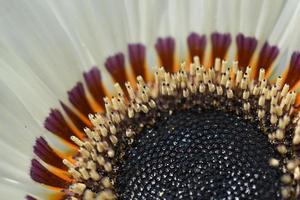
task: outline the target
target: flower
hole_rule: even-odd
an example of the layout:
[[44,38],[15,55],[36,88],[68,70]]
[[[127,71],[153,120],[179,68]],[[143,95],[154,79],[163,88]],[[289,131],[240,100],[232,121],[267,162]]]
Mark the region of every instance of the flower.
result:
[[[182,126],[186,137],[195,131],[205,138],[204,143],[219,141],[210,139],[224,135],[215,133],[225,124],[224,130],[231,132],[241,129],[240,134],[221,139],[227,144],[244,134],[241,141],[247,137],[247,143],[235,144],[231,147],[246,147],[248,159],[259,164],[253,165],[239,153],[233,163],[242,163],[247,170],[244,177],[239,175],[239,170],[231,172],[235,178],[249,179],[245,184],[257,180],[266,190],[255,191],[239,189],[238,193],[228,190],[213,190],[215,183],[203,183],[204,192],[210,196],[226,193],[229,197],[252,194],[266,198],[276,197],[291,198],[298,195],[300,171],[298,153],[300,138],[298,127],[298,95],[292,91],[297,91],[299,83],[298,20],[300,3],[296,1],[147,1],[92,1],[84,2],[50,1],[42,2],[37,0],[28,2],[8,1],[1,6],[2,20],[0,25],[1,63],[0,67],[1,93],[1,155],[3,160],[1,166],[1,191],[8,199],[41,199],[86,198],[113,199],[117,197],[148,198],[152,191],[159,197],[168,199],[193,197],[201,190],[191,177],[183,178],[185,174],[191,174],[204,180],[202,169],[196,169],[194,161],[187,162],[193,166],[183,167],[172,150],[165,150],[167,146],[176,147]],[[178,167],[184,172],[177,176],[177,180],[170,180],[168,187],[158,181],[159,190],[144,180],[142,176],[150,177],[160,165],[151,165],[146,172],[132,167],[141,160],[155,156],[153,162],[162,162],[160,152],[165,153],[169,167],[163,166],[167,170]],[[203,146],[204,151],[194,152],[197,148],[178,149],[177,154],[192,159],[189,155],[202,155],[197,159],[207,158],[204,163],[224,161],[217,171],[228,172],[225,156],[220,156],[218,143]],[[200,138],[181,139],[192,147]],[[261,147],[261,155],[257,156],[255,145],[259,147],[271,145],[270,152]],[[172,140],[165,133],[161,139],[159,133],[174,132]],[[137,159],[134,151],[141,152],[146,157]],[[269,135],[260,139],[263,134],[255,135],[258,130]],[[215,145],[217,149],[211,154],[209,149]],[[166,171],[162,171],[163,178],[170,176]],[[200,109],[196,112],[189,112],[196,106]],[[190,184],[197,189],[191,190],[186,184]],[[143,190],[143,194],[133,193],[137,190]],[[275,184],[268,185],[269,177]],[[200,126],[199,118],[206,122]],[[166,122],[168,129],[160,124]],[[147,135],[144,139],[136,135]],[[238,128],[231,125],[238,123]],[[165,67],[152,68],[157,65]],[[253,141],[252,146],[246,146]],[[153,153],[156,148],[158,154]]]

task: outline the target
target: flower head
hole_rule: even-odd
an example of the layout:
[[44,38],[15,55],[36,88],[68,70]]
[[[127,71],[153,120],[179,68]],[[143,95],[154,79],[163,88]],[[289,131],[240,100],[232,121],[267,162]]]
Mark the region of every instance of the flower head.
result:
[[2,112],[1,129],[2,137],[0,141],[4,163],[0,167],[3,188],[11,198],[44,199],[96,199],[100,200],[123,199],[298,199],[300,194],[300,169],[299,148],[300,142],[299,99],[298,91],[299,81],[300,54],[297,49],[299,32],[297,22],[300,15],[298,1],[184,1],[72,2],[34,1],[30,3],[10,1],[3,6],[3,21],[0,25],[1,44],[0,74],[2,97],[0,106]]

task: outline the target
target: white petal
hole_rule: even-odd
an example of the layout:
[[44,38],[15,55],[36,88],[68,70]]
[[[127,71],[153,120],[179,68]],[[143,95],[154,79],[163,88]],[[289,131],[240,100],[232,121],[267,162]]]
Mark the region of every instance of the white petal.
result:
[[84,59],[79,54],[74,46],[74,43],[65,30],[56,19],[50,8],[43,2],[34,0],[30,2],[12,0],[8,2],[2,2],[0,9],[1,13],[0,30],[0,34],[1,56],[4,52],[8,52],[0,57],[14,67],[17,63],[14,62],[15,58],[20,62],[22,62],[40,77],[52,91],[59,96],[63,96],[66,90],[71,88],[74,83],[80,79],[82,70],[85,65],[90,66],[91,64]]
[[225,1],[219,0],[216,6],[216,13],[217,11],[215,30],[218,30],[219,32],[226,33],[230,33],[234,36],[235,35],[240,31],[239,28],[240,8],[239,10],[241,1],[236,0],[230,1]]
[[24,200],[24,199],[27,194],[26,192],[21,190],[14,187],[10,187],[5,184],[0,184],[0,192],[2,197],[5,197],[5,199],[22,200]]
[[[90,0],[86,1],[78,0],[71,1],[51,0],[43,1],[37,0],[25,1],[12,0],[1,2],[0,11],[1,15],[0,26],[0,89],[1,93],[0,104],[0,131],[1,135],[0,146],[1,150],[0,155],[4,162],[0,163],[0,192],[7,195],[8,199],[23,199],[24,195],[23,189],[34,193],[36,189],[28,189],[32,182],[28,175],[28,171],[32,154],[32,146],[36,137],[47,133],[42,124],[51,107],[57,107],[58,99],[67,100],[66,91],[73,86],[75,82],[82,79],[82,71],[88,69],[95,64],[101,66],[104,82],[111,86],[108,74],[103,68],[103,63],[108,56],[120,51],[127,52],[127,42],[142,42],[147,45],[148,61],[152,67],[156,62],[156,54],[153,47],[157,37],[162,36],[172,36],[176,38],[176,49],[179,58],[184,59],[187,53],[186,36],[192,31],[209,36],[212,31],[231,32],[233,41],[236,33],[241,32],[248,36],[254,36],[258,39],[260,47],[265,39],[281,48],[281,58],[276,61],[282,65],[287,62],[289,56],[300,45],[298,22],[300,18],[300,3],[296,0],[285,1],[281,0],[272,1],[248,0],[239,1],[211,0],[193,0],[189,1],[175,0],[162,1],[158,0],[148,1],[130,0],[122,1],[113,0],[94,1]],[[231,60],[234,56],[235,44],[231,48]],[[51,140],[54,145],[59,146],[55,141]]]
[[263,41],[268,39],[267,38],[271,33],[277,21],[281,14],[285,4],[284,5],[285,1],[281,0],[276,0],[272,1],[264,0],[261,6],[261,11],[257,17],[258,17],[258,21],[256,27],[255,33],[255,37]]
[[[276,20],[276,24],[274,27],[270,36],[269,40],[272,44],[276,44],[277,43],[281,40],[282,36],[283,35],[290,31],[291,30],[287,30],[287,25],[293,23],[292,19],[299,14],[299,6],[300,2],[296,0],[288,0],[284,5],[284,7],[277,21]],[[290,29],[293,27],[289,27]]]

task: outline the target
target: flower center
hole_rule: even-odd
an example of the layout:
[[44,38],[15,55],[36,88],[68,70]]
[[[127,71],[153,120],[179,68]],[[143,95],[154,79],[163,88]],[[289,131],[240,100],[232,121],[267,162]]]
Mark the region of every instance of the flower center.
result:
[[250,199],[280,199],[280,177],[283,173],[277,168],[272,168],[268,163],[270,158],[281,158],[268,141],[267,136],[258,129],[258,124],[246,120],[236,115],[227,112],[212,110],[203,111],[194,109],[189,109],[170,115],[162,116],[153,127],[142,130],[131,147],[127,149],[124,158],[120,165],[116,181],[116,189],[120,199],[231,199],[235,198]]
[[[300,193],[300,96],[298,91],[300,83],[300,52],[293,52],[288,68],[278,77],[273,76],[280,71],[276,63],[280,50],[277,46],[240,33],[236,37],[235,61],[227,63],[226,58],[232,58],[232,34],[215,32],[210,35],[210,43],[207,35],[192,33],[187,38],[189,58],[179,65],[175,45],[174,37],[157,38],[155,48],[160,62],[152,74],[148,67],[146,46],[140,43],[128,44],[128,61],[124,53],[120,52],[108,57],[104,64],[107,71],[115,82],[114,91],[108,92],[99,70],[96,66],[83,74],[85,85],[80,81],[67,93],[71,106],[61,102],[63,113],[58,109],[52,109],[44,124],[46,129],[64,141],[70,151],[62,152],[54,148],[42,137],[37,138],[33,151],[38,156],[31,161],[30,176],[34,181],[49,186],[56,191],[57,199],[87,200],[148,199],[299,199]],[[127,67],[127,62],[131,65],[131,74]],[[257,50],[258,43],[262,44],[261,50]],[[36,199],[28,195],[26,199]]]
[[[86,200],[143,199],[278,199],[286,199],[298,196],[300,175],[299,160],[295,157],[299,151],[296,145],[300,143],[300,123],[295,104],[297,96],[287,84],[283,84],[283,77],[278,77],[271,82],[265,79],[266,70],[262,68],[239,68],[237,61],[230,64],[217,58],[213,67],[202,66],[198,57],[194,57],[193,63],[181,63],[179,67],[167,71],[162,67],[157,68],[151,79],[146,81],[142,76],[137,76],[136,80],[114,85],[116,91],[113,96],[102,98],[105,110],[91,115],[90,109],[85,110],[90,122],[88,127],[84,128],[85,136],[80,134],[72,135],[69,140],[76,144],[78,153],[71,158],[65,158],[63,162],[71,178],[52,174],[51,183],[47,178],[51,173],[41,164],[33,158],[31,172],[31,177],[39,182],[66,189],[64,191],[67,197]],[[35,148],[38,155],[46,160],[59,166],[57,160],[48,154],[50,148],[41,141]],[[71,93],[73,98],[81,95],[82,85]],[[72,98],[77,105],[84,105],[88,101],[77,101]],[[118,55],[115,62],[123,59]],[[49,118],[49,122],[59,118]],[[115,76],[120,75],[116,71]]]

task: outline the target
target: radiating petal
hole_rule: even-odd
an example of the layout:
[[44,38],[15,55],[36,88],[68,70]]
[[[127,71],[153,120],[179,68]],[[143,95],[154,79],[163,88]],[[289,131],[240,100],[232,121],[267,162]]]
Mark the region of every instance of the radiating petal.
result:
[[[63,119],[69,119],[75,124],[75,128],[81,129],[88,124],[82,119],[98,107],[91,104],[91,95],[98,104],[100,108],[103,104],[102,97],[106,89],[101,89],[101,95],[97,95],[98,90],[92,87],[104,83],[111,90],[113,80],[120,74],[132,75],[129,66],[142,64],[151,67],[157,65],[159,60],[171,69],[177,61],[173,56],[180,60],[184,60],[189,57],[186,37],[192,32],[196,33],[193,41],[199,41],[200,51],[197,45],[194,46],[194,52],[202,54],[206,64],[211,62],[211,52],[216,52],[217,56],[232,60],[236,59],[236,47],[234,43],[236,34],[243,33],[242,43],[248,39],[255,43],[250,56],[245,58],[246,65],[255,63],[271,69],[272,75],[284,72],[290,63],[290,58],[299,48],[300,43],[298,23],[300,18],[300,3],[296,0],[287,0],[264,1],[254,0],[232,1],[214,0],[210,1],[202,0],[192,0],[188,1],[174,0],[162,1],[158,0],[148,1],[130,0],[120,1],[115,0],[93,1],[83,1],[79,0],[71,1],[49,0],[44,1],[34,0],[29,2],[14,0],[1,2],[0,11],[1,15],[0,26],[0,89],[1,93],[0,104],[0,132],[1,136],[0,145],[1,150],[0,155],[5,162],[0,164],[0,177],[6,181],[0,184],[1,191],[6,192],[11,199],[17,199],[24,194],[24,188],[12,193],[16,184],[18,189],[21,184],[32,183],[28,174],[35,139],[44,135],[50,146],[65,152],[70,148],[63,146],[64,142],[49,134],[47,130],[43,127],[44,121],[50,112],[50,108],[59,108]],[[115,56],[118,51],[123,57],[115,67]],[[54,161],[40,155],[41,159],[54,165],[58,158]],[[64,136],[68,138],[74,133],[68,129]],[[290,73],[298,69],[298,64],[292,65]],[[17,182],[14,186],[6,186],[6,182]],[[69,96],[71,103],[63,103],[59,106],[59,101],[66,102]],[[75,83],[86,80],[86,85],[80,83],[74,88]],[[268,55],[268,60],[261,60],[262,55]],[[168,57],[161,56],[167,48]],[[200,35],[207,39],[204,46]],[[122,82],[126,82],[125,76],[121,75]],[[94,66],[99,66],[92,71],[88,71]],[[297,76],[291,81],[296,84]],[[160,59],[156,56],[155,45]],[[132,70],[136,73],[144,73],[137,70]],[[211,46],[211,40],[216,44]],[[121,72],[114,70],[122,68]],[[101,82],[99,76],[101,69]],[[49,126],[48,130],[54,132]],[[219,50],[220,46],[225,48]],[[66,91],[70,91],[68,96]]]

